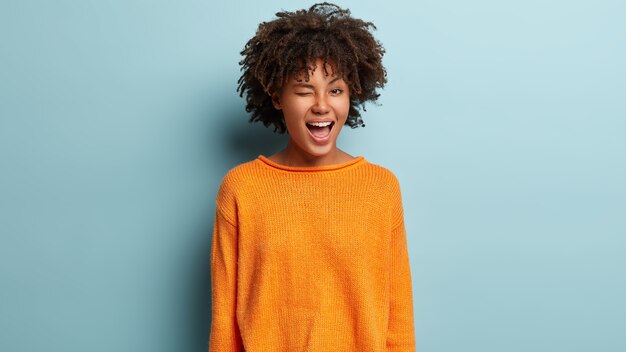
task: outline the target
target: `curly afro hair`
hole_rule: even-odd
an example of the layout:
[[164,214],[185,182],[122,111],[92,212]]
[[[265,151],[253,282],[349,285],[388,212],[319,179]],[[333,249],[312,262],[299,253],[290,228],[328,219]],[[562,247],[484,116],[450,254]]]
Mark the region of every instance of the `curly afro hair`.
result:
[[[266,128],[274,124],[274,132],[285,133],[286,129],[282,111],[275,109],[270,96],[280,92],[282,86],[291,76],[302,72],[306,81],[309,81],[309,70],[315,69],[314,62],[315,58],[321,58],[325,64],[331,62],[333,73],[342,77],[348,85],[350,93],[350,106],[347,120],[345,124],[353,128],[364,125],[358,108],[365,110],[365,102],[376,102],[380,94],[376,92],[376,88],[383,88],[387,80],[387,73],[381,61],[385,51],[381,43],[373,37],[370,28],[376,29],[373,23],[351,17],[349,9],[343,9],[334,4],[324,2],[312,6],[307,10],[276,13],[277,19],[260,24],[254,37],[249,40],[241,52],[244,59],[239,62],[243,75],[238,79],[240,97],[246,92],[246,112],[251,113],[250,122],[261,121]],[[324,64],[324,73],[328,73]]]

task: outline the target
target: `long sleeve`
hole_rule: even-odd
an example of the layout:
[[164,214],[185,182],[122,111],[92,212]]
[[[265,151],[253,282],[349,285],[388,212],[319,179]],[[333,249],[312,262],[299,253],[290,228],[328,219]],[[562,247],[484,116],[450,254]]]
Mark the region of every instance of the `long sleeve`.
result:
[[415,351],[414,321],[412,290],[412,283],[404,223],[402,222],[397,228],[392,231],[391,259],[390,272],[391,277],[390,298],[390,310],[387,340],[387,351],[402,352],[411,352]]
[[395,178],[391,193],[394,197],[393,204],[393,224],[391,235],[390,272],[390,295],[389,322],[386,343],[388,352],[414,352],[416,348],[415,344],[414,319],[412,289],[412,283],[403,212],[402,199],[399,184]]
[[[228,170],[217,193],[216,211],[211,258],[213,308],[209,352],[339,351],[345,352],[415,352],[412,287],[407,242],[411,238],[406,234],[399,181],[390,170],[368,162],[362,157],[340,164],[307,167],[281,165],[261,156],[256,159]],[[346,187],[346,180],[350,180],[351,187]]]
[[238,234],[237,227],[224,217],[218,209],[215,219],[212,244],[211,261],[212,305],[212,316],[209,341],[209,352],[240,352],[244,351],[239,328],[236,317],[237,278],[238,262]]

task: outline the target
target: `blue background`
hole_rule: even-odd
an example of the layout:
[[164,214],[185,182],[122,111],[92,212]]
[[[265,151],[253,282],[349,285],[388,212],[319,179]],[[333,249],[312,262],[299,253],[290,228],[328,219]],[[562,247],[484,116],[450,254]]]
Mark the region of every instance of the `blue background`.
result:
[[[389,82],[378,105],[370,105],[364,115],[365,129],[343,129],[339,147],[391,169],[401,181],[412,270],[418,352],[626,351],[626,141],[626,4],[622,1],[431,1],[339,1],[356,16],[374,22],[385,48]],[[310,6],[313,2],[285,1],[208,2],[204,1],[1,1],[0,10],[0,351],[206,351],[210,314],[210,249],[216,189],[227,169],[262,154],[270,154],[282,148],[286,140],[259,125],[248,124],[243,101],[236,93],[239,53],[261,21],[271,20],[279,9],[294,10]]]

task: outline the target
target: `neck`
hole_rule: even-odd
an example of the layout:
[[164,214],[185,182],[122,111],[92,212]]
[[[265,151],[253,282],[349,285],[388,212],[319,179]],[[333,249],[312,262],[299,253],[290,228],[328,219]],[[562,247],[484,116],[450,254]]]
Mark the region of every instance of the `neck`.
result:
[[309,167],[322,166],[336,164],[350,160],[352,157],[340,150],[334,145],[329,153],[319,156],[309,154],[304,152],[290,140],[286,148],[277,154],[277,161],[282,164],[288,166],[300,166]]

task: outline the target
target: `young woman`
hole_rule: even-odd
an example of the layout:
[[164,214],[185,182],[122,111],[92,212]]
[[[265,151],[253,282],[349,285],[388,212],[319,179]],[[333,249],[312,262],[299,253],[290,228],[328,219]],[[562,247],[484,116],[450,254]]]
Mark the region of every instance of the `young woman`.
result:
[[386,73],[382,64],[383,46],[369,33],[374,24],[350,17],[350,12],[332,4],[323,3],[295,12],[278,12],[276,20],[261,23],[256,34],[244,47],[239,91],[247,98],[247,111],[252,113],[251,121],[259,121],[280,133],[289,132],[289,141],[284,150],[270,156],[261,155],[230,170],[224,178],[218,192],[211,258],[212,286],[212,316],[209,345],[210,352],[327,351],[415,351],[412,287],[400,188],[397,179],[391,171],[369,162],[362,156],[353,156],[337,148],[336,142],[343,126],[363,126],[358,106],[378,98],[376,90],[386,84]]

